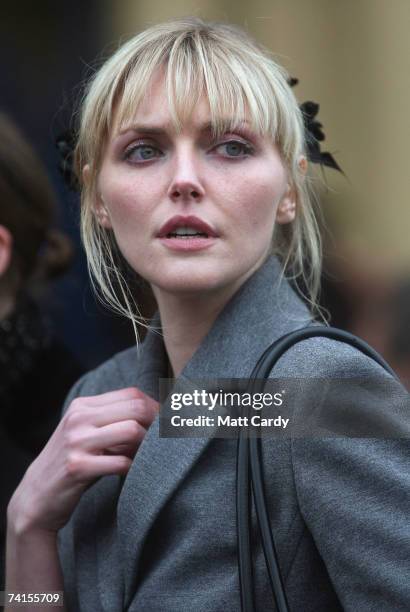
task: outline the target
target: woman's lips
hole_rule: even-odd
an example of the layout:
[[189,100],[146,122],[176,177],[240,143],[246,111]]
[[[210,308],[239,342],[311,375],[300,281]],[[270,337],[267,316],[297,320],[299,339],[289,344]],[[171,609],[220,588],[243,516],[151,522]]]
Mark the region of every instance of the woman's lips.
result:
[[192,235],[188,237],[178,237],[174,236],[170,237],[167,236],[158,238],[163,245],[167,248],[177,251],[197,251],[209,248],[216,243],[217,237],[211,236],[205,237]]
[[215,237],[218,235],[215,229],[212,227],[202,219],[193,215],[175,215],[162,226],[158,234],[159,237],[165,237],[175,232],[176,228],[188,228],[193,229],[200,233],[206,234],[208,236]]

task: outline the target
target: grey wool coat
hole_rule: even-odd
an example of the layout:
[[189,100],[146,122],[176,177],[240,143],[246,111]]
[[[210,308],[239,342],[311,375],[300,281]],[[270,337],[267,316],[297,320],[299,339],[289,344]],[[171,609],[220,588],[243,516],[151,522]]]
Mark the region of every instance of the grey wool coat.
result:
[[[211,438],[161,438],[157,419],[150,427],[125,478],[114,475],[100,478],[84,493],[68,524],[59,533],[59,552],[65,583],[65,596],[70,612],[240,612],[240,601],[237,563],[235,495],[236,440]],[[291,612],[408,612],[410,608],[410,453],[408,440],[327,438],[292,440],[263,440],[263,457],[268,506]],[[309,312],[285,280],[280,281],[280,265],[272,255],[230,300],[181,374],[185,379],[214,378],[243,378],[249,376],[259,356],[277,337],[311,322]],[[134,385],[157,399],[159,377],[167,377],[167,360],[161,336],[150,330],[141,346],[125,350],[79,380],[68,395],[64,411],[76,396],[93,395]],[[387,374],[369,358],[342,342],[314,337],[292,348],[279,361],[274,375],[288,377],[345,377]],[[258,611],[275,611],[260,545],[255,544],[254,565]],[[152,324],[161,324],[157,313]]]

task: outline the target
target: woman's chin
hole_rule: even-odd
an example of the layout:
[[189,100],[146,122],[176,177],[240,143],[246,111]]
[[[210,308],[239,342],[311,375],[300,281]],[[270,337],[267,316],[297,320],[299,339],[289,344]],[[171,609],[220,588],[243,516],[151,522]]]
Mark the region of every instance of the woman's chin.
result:
[[193,297],[193,296],[211,292],[218,290],[220,285],[215,278],[208,278],[197,278],[181,279],[183,278],[174,279],[170,278],[156,284],[157,289],[166,293],[180,296]]
[[232,263],[232,257],[223,257],[216,261],[174,262],[167,262],[162,266],[156,266],[142,275],[150,284],[154,292],[161,292],[171,295],[190,298],[203,295],[216,296],[220,293],[222,298],[227,294],[234,292],[259,265],[259,261],[237,261]]
[[211,269],[207,270],[201,269],[199,271],[197,267],[191,270],[177,270],[173,271],[169,270],[150,279],[150,283],[154,291],[161,291],[170,294],[189,297],[206,293],[211,293],[223,289],[231,280],[231,275],[224,274],[222,270]]

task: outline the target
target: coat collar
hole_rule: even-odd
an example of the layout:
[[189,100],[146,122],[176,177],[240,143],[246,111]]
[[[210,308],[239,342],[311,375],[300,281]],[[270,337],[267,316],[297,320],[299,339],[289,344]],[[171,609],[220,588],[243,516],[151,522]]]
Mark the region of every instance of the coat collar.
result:
[[[182,378],[190,380],[210,378],[240,378],[249,376],[256,362],[264,350],[281,335],[307,324],[311,319],[309,311],[281,275],[281,267],[276,257],[270,256],[265,262],[241,287],[221,312],[211,329],[181,374]],[[135,592],[141,552],[145,539],[159,512],[209,443],[209,438],[182,438],[176,439],[159,437],[159,422],[157,418],[149,429],[124,482],[118,505],[118,526],[119,548],[122,552],[125,581],[125,606],[129,605]],[[155,330],[161,325],[158,312],[152,320],[149,331],[139,351],[139,361],[142,365],[137,374],[136,386],[153,395],[157,395],[158,379],[167,377],[166,369],[167,359],[161,335]],[[109,585],[100,585],[105,589]]]
[[[221,312],[199,347],[183,370],[180,376],[189,379],[208,378],[225,377],[245,377],[250,374],[257,360],[265,349],[275,340],[284,334],[305,325],[312,319],[307,308],[282,275],[281,265],[275,256],[270,256],[260,268],[243,284]],[[138,347],[139,361],[138,384],[142,390],[158,399],[158,378],[167,377],[167,358],[161,332],[161,320],[157,311],[149,326],[147,335],[143,343]]]

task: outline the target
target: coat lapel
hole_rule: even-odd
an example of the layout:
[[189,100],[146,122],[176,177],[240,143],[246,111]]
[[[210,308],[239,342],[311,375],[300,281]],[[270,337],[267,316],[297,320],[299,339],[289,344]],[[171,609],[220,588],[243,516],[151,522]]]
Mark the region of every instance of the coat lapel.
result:
[[[280,263],[272,255],[238,291],[220,314],[206,337],[181,374],[187,381],[210,378],[244,378],[249,376],[257,360],[265,349],[280,336],[292,330],[306,325],[311,319],[308,310],[282,277]],[[139,568],[139,560],[146,537],[161,509],[184,479],[193,465],[209,443],[209,438],[160,438],[158,418],[150,427],[137,453],[125,480],[119,500],[117,513],[119,546],[123,563],[125,583],[124,605],[128,606],[134,595]],[[158,359],[158,354],[164,355],[163,343],[159,335],[150,331],[143,345],[140,363],[144,364],[138,375],[137,386],[148,392],[154,393],[160,377],[166,378],[165,359]],[[155,324],[159,323],[158,313],[153,320]]]

